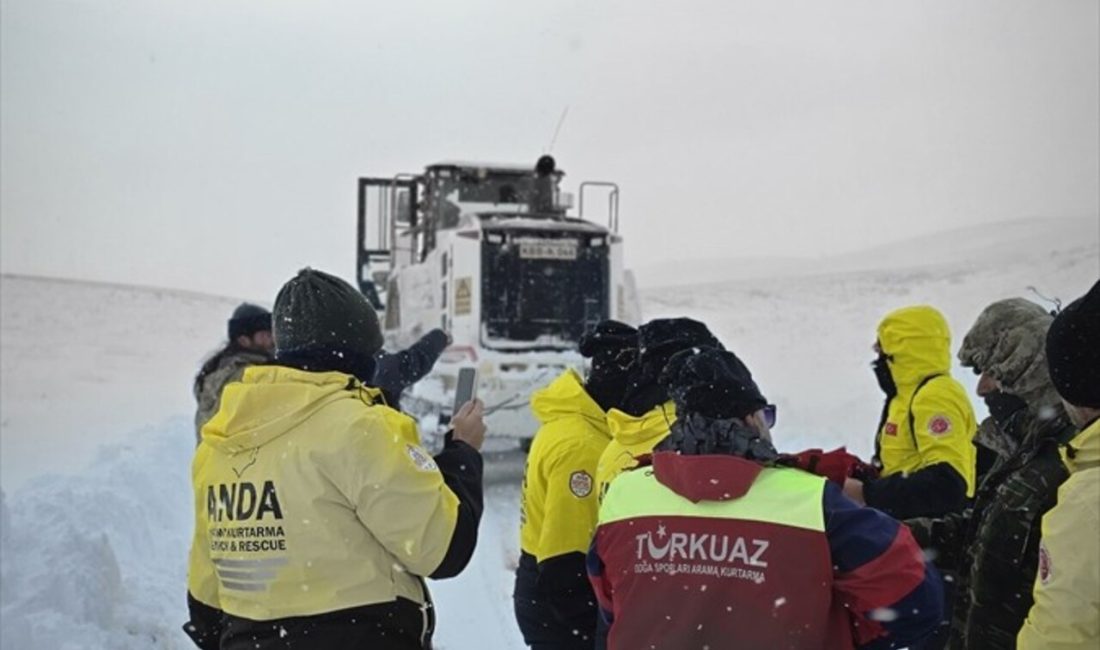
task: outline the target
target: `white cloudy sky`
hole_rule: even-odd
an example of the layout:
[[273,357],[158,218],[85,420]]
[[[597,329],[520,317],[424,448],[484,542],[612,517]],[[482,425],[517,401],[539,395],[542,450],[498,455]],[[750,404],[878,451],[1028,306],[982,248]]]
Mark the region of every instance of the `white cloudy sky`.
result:
[[4,271],[170,286],[267,300],[297,267],[309,264],[353,277],[355,177],[413,171],[444,157],[529,162],[542,153],[564,108],[569,113],[553,151],[572,180],[615,179],[623,186],[623,220],[630,264],[737,255],[808,256],[855,249],[921,233],[1014,218],[1100,215],[1100,10],[1095,0],[733,0],[665,2],[604,0],[327,1],[323,0],[0,0],[1,262]]

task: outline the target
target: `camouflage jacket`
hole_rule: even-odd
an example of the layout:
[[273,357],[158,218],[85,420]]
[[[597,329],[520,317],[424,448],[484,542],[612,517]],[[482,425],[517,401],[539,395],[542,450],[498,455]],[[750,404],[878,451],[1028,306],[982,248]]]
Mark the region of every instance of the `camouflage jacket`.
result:
[[196,445],[201,439],[201,428],[218,410],[222,391],[226,384],[240,380],[246,368],[251,366],[271,362],[271,357],[262,351],[245,349],[234,346],[227,346],[205,362],[194,382],[193,390],[197,403],[195,421]]
[[1033,602],[1032,590],[1038,565],[1038,548],[1042,516],[1055,505],[1058,487],[1069,476],[1059,454],[1059,446],[1071,438],[1075,430],[1062,410],[1058,408],[1056,417],[1041,421],[1026,410],[1019,412],[1008,425],[1020,428],[1022,442],[1009,456],[1002,456],[979,487],[971,507],[963,512],[936,519],[921,518],[906,521],[921,547],[935,552],[937,567],[956,576],[958,581],[948,648],[954,650],[1015,648],[1017,635]]

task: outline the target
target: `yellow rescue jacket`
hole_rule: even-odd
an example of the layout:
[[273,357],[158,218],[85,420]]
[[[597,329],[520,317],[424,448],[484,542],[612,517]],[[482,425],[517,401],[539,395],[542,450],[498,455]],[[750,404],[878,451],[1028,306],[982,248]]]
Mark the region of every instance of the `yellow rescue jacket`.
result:
[[886,356],[898,393],[889,403],[886,417],[877,439],[883,475],[908,474],[938,463],[947,463],[965,479],[968,497],[974,495],[976,451],[972,441],[977,428],[976,418],[963,386],[950,376],[951,361],[949,328],[943,316],[931,306],[915,306],[900,309],[888,314],[878,326],[878,343]]
[[606,416],[612,439],[601,455],[598,463],[596,476],[599,499],[602,500],[611,482],[622,473],[638,465],[637,457],[652,453],[656,445],[669,435],[671,426],[676,421],[676,412],[674,403],[669,401],[640,416],[634,416],[617,409],[611,409]]
[[1043,516],[1038,570],[1034,592],[1035,600],[1018,638],[1019,650],[1048,650],[1091,649],[1100,647],[1100,518],[1100,420],[1096,420],[1069,443],[1066,464],[1072,474],[1059,488],[1057,504]]
[[531,400],[532,411],[541,424],[532,444],[526,465],[521,498],[521,548],[539,562],[571,552],[587,553],[595,527],[598,509],[595,486],[595,474],[600,455],[611,439],[605,413],[584,388],[581,377],[570,368],[546,387],[534,393]]
[[430,454],[419,446],[415,423],[406,416],[376,402],[378,391],[364,388],[354,377],[338,372],[307,372],[279,366],[259,366],[246,369],[241,382],[231,383],[224,390],[219,411],[204,427],[192,468],[196,520],[187,586],[194,599],[234,616],[257,620],[310,615],[402,599],[425,604],[428,595],[419,576],[429,576],[442,562],[455,529],[459,500],[445,483]]

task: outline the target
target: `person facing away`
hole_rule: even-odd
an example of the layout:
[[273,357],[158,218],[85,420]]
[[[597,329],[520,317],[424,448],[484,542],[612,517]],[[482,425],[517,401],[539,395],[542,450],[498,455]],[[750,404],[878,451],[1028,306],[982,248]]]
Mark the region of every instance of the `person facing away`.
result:
[[964,388],[951,375],[950,331],[942,313],[929,306],[910,306],[891,312],[879,324],[877,341],[874,348],[878,355],[873,367],[886,399],[875,443],[877,465],[881,465],[881,478],[867,481],[852,479],[846,482],[845,493],[852,498],[900,519],[941,515],[962,510],[974,493],[976,452],[973,442],[977,420]]
[[743,363],[732,352],[708,349],[684,352],[673,358],[661,378],[680,415],[648,464],[623,473],[611,485],[600,507],[597,530],[588,557],[588,569],[603,616],[609,621],[609,650],[706,648],[797,649],[901,648],[928,635],[941,617],[941,578],[925,560],[905,526],[878,511],[858,505],[844,496],[837,484],[799,469],[778,466],[769,426],[771,409]]
[[585,381],[571,368],[531,397],[532,410],[540,425],[528,455],[521,495],[520,561],[516,571],[513,599],[516,619],[527,645],[537,650],[581,650],[594,648],[597,618],[595,599],[585,571],[585,556],[594,531],[598,506],[594,476],[600,455],[611,439],[605,411],[620,404],[628,382],[631,363],[637,352],[637,330],[616,320],[604,321],[582,337],[579,350],[592,363]]
[[266,650],[298,648],[419,650],[430,648],[435,616],[424,577],[439,579],[459,575],[474,552],[482,506],[482,460],[478,450],[485,436],[481,403],[471,402],[460,408],[442,451],[433,457],[421,447],[415,421],[381,403],[380,391],[363,383],[374,374],[374,357],[383,342],[377,316],[363,295],[337,277],[305,268],[281,288],[274,308],[275,363],[247,368],[240,382],[227,385],[219,410],[205,427],[192,465],[195,517],[188,581],[190,620],[184,629],[201,649]]
[[436,328],[430,331],[406,349],[393,353],[381,351],[375,356],[376,370],[371,384],[380,389],[388,405],[397,410],[401,410],[400,400],[404,391],[428,374],[445,349],[450,345],[451,338],[444,330]]
[[640,327],[638,337],[639,352],[630,372],[630,379],[621,405],[608,410],[608,423],[612,438],[599,459],[596,478],[598,499],[602,498],[612,480],[627,469],[637,464],[637,457],[649,454],[657,443],[668,435],[670,426],[676,419],[675,407],[658,379],[669,358],[684,350],[706,347],[721,348],[721,344],[704,323],[687,318],[652,319]]
[[1055,317],[1046,337],[1046,355],[1051,379],[1079,433],[1066,445],[1064,461],[1071,476],[1058,489],[1057,504],[1043,516],[1037,575],[1034,586],[1034,603],[1018,636],[1019,650],[1068,650],[1100,647],[1100,281],[1085,296],[1072,303]]
[[193,391],[197,404],[195,420],[196,443],[201,440],[201,428],[217,411],[222,391],[227,383],[239,381],[247,367],[269,362],[272,358],[274,347],[270,312],[262,307],[243,302],[234,311],[227,324],[228,340],[223,348],[211,356],[204,362],[193,383]]
[[964,338],[958,357],[963,366],[972,368],[981,376],[976,391],[989,407],[990,416],[983,421],[978,432],[1001,455],[979,485],[971,509],[938,517],[906,520],[920,546],[930,551],[938,568],[959,577],[947,647],[956,650],[991,650],[1016,648],[1016,637],[1033,602],[1031,593],[1038,567],[1041,516],[1055,504],[1058,487],[1068,476],[1058,449],[1076,433],[1050,380],[1044,347],[1046,334],[1053,317],[1041,307],[1021,298],[995,301],[984,310]]

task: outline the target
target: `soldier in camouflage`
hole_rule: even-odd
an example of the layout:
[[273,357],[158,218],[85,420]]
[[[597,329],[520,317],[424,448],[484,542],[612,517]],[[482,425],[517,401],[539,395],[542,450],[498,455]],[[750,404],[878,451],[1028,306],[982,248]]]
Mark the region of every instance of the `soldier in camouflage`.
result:
[[1057,449],[1074,436],[1075,429],[1067,416],[1048,373],[1043,341],[1053,318],[1039,306],[1019,298],[992,303],[981,314],[965,338],[958,355],[961,363],[982,376],[976,391],[986,401],[991,415],[981,424],[976,440],[998,453],[999,457],[979,486],[970,509],[940,518],[914,519],[907,521],[920,546],[934,553],[939,569],[958,575],[957,595],[947,646],[950,650],[1016,648],[1016,637],[1032,604],[1042,515],[1055,505],[1058,486],[1069,476]]
[[194,381],[193,391],[197,404],[195,420],[196,444],[201,441],[201,428],[218,411],[222,391],[228,383],[239,381],[248,367],[268,363],[272,360],[274,345],[270,312],[262,307],[243,302],[235,310],[227,323],[228,343],[204,362]]

